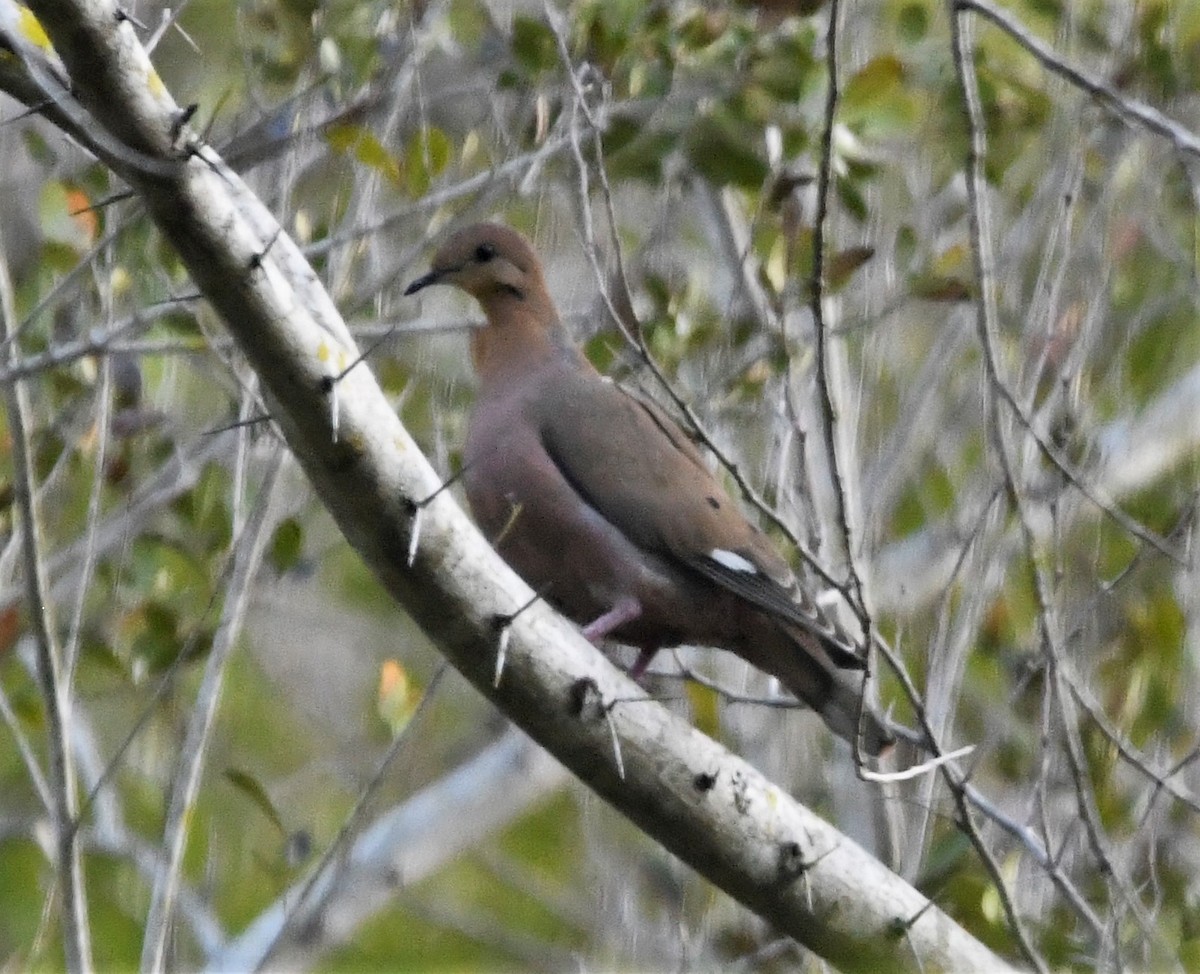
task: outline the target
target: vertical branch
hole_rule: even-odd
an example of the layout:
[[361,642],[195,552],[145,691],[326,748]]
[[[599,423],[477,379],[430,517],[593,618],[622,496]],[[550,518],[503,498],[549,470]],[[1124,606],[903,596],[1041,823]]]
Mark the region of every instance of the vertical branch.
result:
[[[827,87],[821,131],[816,197],[816,209],[813,222],[812,269],[809,284],[809,308],[813,320],[816,381],[819,397],[821,432],[830,466],[836,516],[846,550],[850,590],[853,594],[853,604],[866,629],[871,624],[866,612],[861,579],[855,563],[852,527],[850,523],[846,487],[837,446],[838,413],[829,376],[829,327],[824,315],[825,279],[825,237],[829,216],[829,200],[832,178],[833,154],[833,133],[840,94],[838,83],[839,68],[838,55],[840,6],[836,0],[829,4],[825,54]],[[869,630],[865,642],[871,643]]]
[[[955,61],[964,93],[970,130],[970,162],[967,182],[973,253],[980,296],[977,306],[977,324],[987,379],[988,415],[1007,492],[1016,513],[1038,610],[1039,632],[1046,669],[1046,712],[1044,716],[1044,734],[1050,731],[1053,716],[1061,727],[1063,746],[1088,844],[1100,871],[1143,930],[1152,931],[1153,925],[1128,878],[1116,869],[1090,781],[1074,704],[1065,670],[1061,636],[1047,573],[1038,554],[1038,543],[1026,497],[1013,467],[1012,450],[1000,411],[1002,405],[1009,408],[1046,457],[1063,471],[1097,506],[1132,533],[1172,558],[1176,558],[1166,543],[1088,491],[1044,445],[1005,382],[1001,370],[995,337],[996,311],[990,245],[992,236],[988,222],[983,165],[985,147],[982,110],[972,61],[966,54],[970,4],[959,3],[952,18],[952,38],[955,43]],[[1107,933],[1116,937],[1115,928]]]
[[[988,381],[985,391],[988,422],[991,428],[1012,501],[1019,509],[1023,504],[1011,470],[1009,447],[995,389],[995,381],[999,371],[992,335],[996,314],[992,269],[990,216],[985,197],[984,158],[987,150],[983,116],[974,68],[968,22],[965,15],[952,5],[950,21],[952,57],[962,95],[969,134],[966,180],[968,193],[968,213],[975,278],[977,283],[976,320]],[[1037,952],[1024,925],[1017,912],[1007,885],[995,861],[977,841],[976,846],[997,890],[1010,927],[1016,936],[1023,954],[1039,970],[1046,970],[1045,961]],[[969,811],[959,796],[959,816],[969,816]]]
[[[164,857],[159,866],[151,896],[140,970],[158,972],[165,969],[167,944],[180,884],[183,857],[186,849],[188,828],[198,795],[229,656],[241,632],[253,579],[266,546],[271,521],[269,515],[277,477],[285,452],[276,448],[264,474],[257,503],[240,534],[223,610],[186,733],[164,827]],[[240,493],[245,479],[238,479],[236,488]]]
[[[821,132],[816,208],[813,221],[812,270],[809,286],[809,307],[814,329],[814,352],[821,432],[828,460],[837,523],[846,552],[848,600],[862,627],[868,662],[860,708],[865,708],[871,689],[870,647],[875,643],[873,621],[867,607],[861,577],[857,569],[846,482],[837,446],[838,414],[829,375],[829,328],[824,315],[825,233],[829,217],[829,197],[832,179],[833,155],[833,133],[840,94],[838,85],[839,69],[838,55],[840,7],[836,0],[829,3],[825,55],[827,88]],[[854,747],[856,767],[862,768],[865,760],[857,737]]]
[[95,393],[95,408],[93,416],[96,432],[93,481],[88,504],[86,536],[83,543],[83,555],[76,592],[76,597],[64,654],[65,683],[69,690],[73,686],[75,672],[78,662],[87,597],[97,557],[97,534],[100,521],[111,421],[112,399],[112,375],[113,369],[111,356],[105,355],[100,358],[99,377]]
[[[35,645],[38,680],[45,707],[49,755],[49,784],[52,792],[58,883],[62,896],[63,941],[67,969],[75,974],[92,970],[89,922],[77,818],[78,798],[70,745],[70,690],[63,678],[61,653],[51,612],[48,575],[40,546],[39,525],[33,481],[32,451],[27,422],[28,406],[22,383],[15,379],[5,385],[4,392],[12,447],[14,496],[21,523],[27,608]],[[8,340],[16,327],[15,308],[6,258],[0,243],[0,342],[7,345],[10,364],[19,358],[18,342]]]

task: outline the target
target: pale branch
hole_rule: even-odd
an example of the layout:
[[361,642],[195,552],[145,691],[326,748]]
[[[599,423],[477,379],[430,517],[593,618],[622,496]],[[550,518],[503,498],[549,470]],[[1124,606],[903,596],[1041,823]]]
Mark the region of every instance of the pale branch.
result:
[[1056,52],[1005,10],[985,0],[952,0],[955,11],[970,11],[984,18],[1005,32],[1034,56],[1040,64],[1090,95],[1100,104],[1127,123],[1137,125],[1166,139],[1179,151],[1193,157],[1200,156],[1200,139],[1189,129],[1152,107],[1122,92],[1115,86],[1095,77]]
[[[120,792],[110,783],[102,783],[108,767],[107,760],[100,752],[90,721],[79,717],[82,708],[76,707],[77,718],[73,724],[73,743],[82,787],[89,789],[90,798],[81,815],[89,824],[81,830],[85,848],[128,860],[149,883],[159,870],[163,857],[162,850],[144,839],[126,825],[120,803]],[[216,951],[228,938],[209,905],[196,889],[184,882],[178,889],[179,915],[190,935],[206,954]]]
[[[398,892],[441,870],[446,863],[513,822],[546,796],[563,786],[567,778],[561,766],[518,731],[510,730],[489,746],[412,797],[361,825],[352,814],[354,828],[346,841],[335,842],[306,878],[292,885],[235,938],[207,959],[207,971],[257,970],[266,962],[290,970],[301,970],[319,961],[322,953],[347,940],[357,928],[389,904]],[[389,767],[394,746],[381,764],[381,770]],[[444,814],[448,808],[456,810],[450,819]]]
[[[157,318],[178,312],[183,301],[177,299],[160,302],[140,309],[132,315],[117,321],[103,329],[97,328],[89,329],[85,336],[69,341],[51,344],[43,351],[27,354],[0,366],[0,384],[41,374],[64,366],[83,358],[120,352],[143,354],[156,350],[160,344],[145,345],[137,343],[137,338],[152,326]],[[84,266],[89,258],[85,257],[80,266]],[[178,339],[171,347],[178,347]],[[33,320],[31,314],[26,320]]]
[[[979,341],[983,348],[988,384],[987,417],[1004,470],[1008,471],[1009,448],[992,381],[998,371],[992,339],[996,316],[991,248],[990,212],[986,205],[984,170],[986,139],[975,67],[973,42],[966,19],[952,15],[950,29],[952,55],[969,135],[965,167],[972,260],[979,295],[974,308]],[[1025,958],[1040,971],[1047,971],[1047,962],[1037,950],[1012,900],[1008,886],[997,864],[972,828],[969,833],[1000,894],[1001,902],[1010,926],[1017,935]],[[970,823],[970,812],[961,793],[956,791],[955,796],[964,826]],[[1014,503],[1021,503],[1010,483]]]
[[67,686],[72,686],[79,660],[87,599],[97,562],[96,533],[100,515],[110,439],[112,410],[113,362],[106,357],[100,365],[94,400],[95,404],[94,423],[96,434],[92,465],[93,469],[86,522],[87,528],[83,542],[84,553],[79,571],[81,582],[78,587],[64,651],[64,674]]
[[[55,875],[62,901],[61,922],[66,967],[73,974],[85,974],[93,969],[87,898],[78,830],[79,801],[71,745],[71,688],[65,677],[62,650],[53,616],[53,605],[43,543],[40,509],[36,496],[34,451],[29,423],[28,393],[19,381],[3,386],[11,451],[13,491],[19,523],[26,605],[36,656],[36,677],[43,703],[47,735],[49,773],[46,781],[50,792],[55,843],[54,856]],[[16,356],[17,343],[11,340],[16,324],[14,299],[3,242],[0,238],[0,336],[10,360]]]
[[[222,694],[227,663],[243,631],[243,623],[257,573],[274,524],[270,510],[284,456],[283,449],[276,449],[263,474],[256,505],[234,542],[236,546],[221,615],[196,696],[176,766],[163,833],[164,856],[154,880],[143,942],[141,965],[142,972],[160,972],[166,968],[168,943],[182,877],[183,859],[197,803],[218,706]],[[241,489],[245,489],[245,477],[237,479]]]

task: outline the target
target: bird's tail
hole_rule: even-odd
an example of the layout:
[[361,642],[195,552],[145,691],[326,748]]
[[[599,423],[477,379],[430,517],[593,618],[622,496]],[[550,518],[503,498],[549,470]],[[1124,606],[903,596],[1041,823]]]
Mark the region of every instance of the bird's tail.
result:
[[889,728],[886,720],[869,700],[864,700],[862,674],[854,671],[837,670],[832,673],[831,692],[823,704],[815,708],[830,728],[835,733],[853,744],[856,739],[860,740],[863,753],[876,757],[887,751],[895,742],[895,736]]
[[796,625],[782,624],[773,619],[763,619],[765,625],[756,627],[755,639],[743,648],[742,655],[757,667],[774,676],[792,693],[818,713],[833,732],[851,743],[859,740],[864,753],[873,756],[881,755],[895,743],[895,737],[884,718],[870,700],[864,700],[863,673],[858,669],[840,668],[832,661],[844,657],[848,652],[844,647],[836,657],[826,649],[822,638]]

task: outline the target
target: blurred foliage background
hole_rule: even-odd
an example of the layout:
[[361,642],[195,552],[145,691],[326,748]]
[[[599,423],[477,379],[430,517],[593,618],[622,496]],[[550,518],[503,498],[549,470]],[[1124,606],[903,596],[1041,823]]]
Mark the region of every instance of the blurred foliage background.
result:
[[[1052,970],[1200,968],[1199,588],[1192,543],[1200,440],[1197,157],[1094,99],[994,24],[971,15],[970,50],[983,106],[995,322],[983,340],[965,176],[969,136],[944,3],[916,0],[844,5],[840,18],[829,212],[823,224],[827,379],[818,375],[811,296],[830,8],[819,0],[535,3],[470,0],[192,0],[163,28],[159,3],[130,3],[165,83],[305,247],[410,429],[446,476],[455,472],[472,390],[462,329],[477,311],[459,295],[401,296],[443,234],[467,220],[497,216],[534,237],[564,317],[598,367],[664,398],[608,309],[637,324],[663,375],[770,508],[837,579],[856,569],[875,625],[912,673],[924,712],[947,747],[974,743],[971,781],[988,802],[972,814],[1034,950]],[[291,461],[269,474],[281,444],[261,415],[254,378],[145,215],[103,168],[6,100],[0,142],[0,223],[22,326],[3,380],[23,382],[31,403],[41,527],[71,686],[94,948],[102,970],[137,966],[171,786],[226,606],[248,594],[251,607],[231,649],[199,796],[188,817],[183,897],[171,931],[171,967],[233,970],[277,937],[256,933],[322,860],[393,820],[405,822],[389,853],[344,864],[321,919],[282,931],[268,963],[327,970],[794,969],[802,950],[695,877],[517,738],[392,605],[338,535]],[[759,705],[682,680],[667,658],[651,684],[679,710],[874,851],[1002,954],[1022,957],[1001,897],[935,775],[884,789],[857,781],[851,757],[808,713]],[[0,971],[61,967],[51,849],[38,781],[46,724],[32,665],[6,426],[0,518]],[[1010,0],[1014,23],[1128,104],[1150,105],[1194,132],[1200,118],[1200,4],[1193,0]],[[750,697],[773,689],[738,661],[687,649],[685,664]],[[247,581],[233,569],[259,511],[269,538]],[[917,716],[894,673],[882,666],[879,693],[902,721]],[[823,434],[823,397],[836,407],[837,478]]]

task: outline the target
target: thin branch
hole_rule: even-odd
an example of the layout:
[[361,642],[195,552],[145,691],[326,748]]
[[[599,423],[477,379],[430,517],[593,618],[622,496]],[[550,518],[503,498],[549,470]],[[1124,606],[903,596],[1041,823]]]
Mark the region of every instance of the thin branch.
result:
[[1178,768],[1166,773],[1156,771],[1147,759],[1108,718],[1100,704],[1080,683],[1076,674],[1064,671],[1063,678],[1072,695],[1124,760],[1154,784],[1156,790],[1161,790],[1195,813],[1200,813],[1200,797],[1173,780],[1178,773]]
[[862,584],[854,556],[853,532],[850,523],[846,487],[837,446],[838,411],[830,381],[829,329],[826,323],[824,308],[825,286],[825,238],[828,227],[833,160],[833,135],[839,98],[838,79],[838,25],[840,10],[837,0],[830,0],[825,48],[826,91],[820,140],[815,212],[813,220],[812,265],[808,283],[809,311],[813,321],[815,369],[821,420],[821,433],[828,461],[833,490],[836,522],[846,551],[850,590],[853,596],[851,603],[859,613],[865,613]]
[[416,216],[437,211],[449,204],[481,193],[490,188],[506,186],[524,181],[531,172],[541,167],[569,147],[569,137],[561,134],[549,138],[536,149],[509,159],[501,164],[455,183],[432,191],[409,204],[373,221],[331,235],[304,248],[307,257],[318,258],[337,248],[355,244],[364,239],[409,222]]
[[82,563],[80,569],[75,603],[65,649],[64,677],[67,686],[72,688],[78,660],[88,594],[97,558],[96,538],[105,483],[112,410],[112,360],[105,357],[100,366],[100,374],[94,397],[96,405],[93,427],[96,431],[91,489],[89,495]]
[[[834,516],[846,555],[848,600],[862,627],[865,646],[871,647],[876,626],[869,611],[855,553],[854,533],[850,520],[847,484],[838,447],[838,410],[830,377],[831,352],[824,308],[825,290],[825,237],[828,226],[833,163],[833,136],[839,99],[839,34],[840,6],[837,0],[829,0],[825,49],[826,93],[821,130],[812,246],[813,256],[808,292],[814,335],[815,380],[818,396],[821,433],[826,454],[834,502]],[[859,714],[860,728],[873,689],[869,651]],[[859,732],[854,741],[855,763],[860,772],[866,765]]]
[[967,745],[953,751],[931,758],[926,761],[892,772],[878,772],[864,766],[860,768],[859,773],[864,780],[880,783],[906,781],[934,772],[943,765],[967,757],[975,751],[975,745]]
[[999,27],[1037,58],[1042,65],[1088,93],[1099,103],[1127,123],[1138,125],[1167,139],[1178,151],[1194,156],[1200,156],[1200,139],[1190,130],[1164,115],[1155,108],[1121,93],[1111,86],[1073,65],[1034,35],[1009,13],[985,0],[953,0],[955,11],[973,11]]
[[[565,784],[565,772],[519,732],[511,729],[456,768],[362,827],[361,822],[341,830],[351,840],[350,847],[335,842],[307,877],[288,888],[241,933],[208,960],[206,970],[214,972],[257,970],[273,956],[276,967],[292,970],[315,963],[324,949],[348,937],[354,928],[378,911],[402,888],[415,884],[525,812],[533,802]],[[294,943],[293,930],[312,931],[315,916],[322,917],[319,942]],[[331,863],[335,849],[345,871],[335,877]],[[386,757],[379,767],[388,767],[394,758]],[[396,738],[388,754],[401,747]],[[446,809],[455,809],[456,814],[447,819]]]
[[[996,398],[990,399],[990,418],[998,457],[1008,493],[1020,524],[1027,562],[1037,602],[1040,637],[1048,669],[1047,706],[1055,704],[1054,713],[1062,729],[1067,759],[1084,829],[1094,857],[1102,873],[1108,876],[1125,905],[1134,913],[1143,930],[1153,935],[1153,924],[1126,877],[1116,870],[1088,776],[1078,724],[1063,675],[1063,654],[1047,579],[1037,553],[1037,544],[1026,501],[1013,466],[1010,444],[996,409]],[[995,297],[983,166],[984,142],[982,111],[972,59],[963,52],[967,45],[963,36],[969,29],[966,16],[957,13],[953,19],[956,44],[956,61],[966,102],[971,135],[971,161],[968,175],[973,257],[981,297],[977,304],[977,324],[989,390],[994,392],[1024,420],[1017,403],[1002,381],[995,336]],[[1154,540],[1139,533],[1138,537],[1154,545]],[[1162,542],[1154,546],[1164,551]]]
[[[77,706],[73,730],[73,741],[79,775],[83,786],[94,789],[92,799],[80,814],[92,823],[81,831],[87,850],[98,850],[107,855],[123,857],[132,863],[145,881],[147,888],[152,886],[163,858],[162,850],[131,831],[126,825],[122,816],[119,791],[110,784],[99,785],[106,765],[87,721],[79,719]],[[181,884],[178,895],[180,916],[184,919],[193,938],[206,954],[216,951],[228,938],[206,900],[187,884]]]
[[[196,299],[190,297],[164,300],[140,309],[132,315],[114,323],[104,331],[92,330],[84,337],[74,341],[51,345],[43,351],[13,359],[0,366],[0,383],[33,376],[60,368],[82,358],[123,352],[134,353],[156,352],[161,348],[174,350],[187,340],[179,339],[149,343],[137,343],[133,337],[143,333],[159,318],[175,312],[183,304]],[[29,315],[25,321],[33,321],[35,316]],[[200,350],[203,346],[195,346],[193,350]]]
[[[950,27],[952,55],[964,107],[969,139],[966,175],[972,256],[979,295],[976,305],[976,322],[990,379],[998,370],[990,337],[995,319],[994,288],[990,250],[991,234],[985,196],[984,156],[986,152],[985,129],[974,67],[972,42],[967,21],[952,10]],[[972,837],[996,888],[1009,923],[1027,960],[1040,971],[1047,971],[1046,961],[1036,949],[1012,900],[1008,885],[995,861],[972,831]],[[1008,450],[994,397],[989,397],[989,416],[994,433],[1000,441],[998,445],[1002,463],[1007,470]],[[971,819],[962,791],[955,791],[955,797],[964,823]]]
[[[89,918],[77,826],[78,798],[70,743],[71,697],[69,686],[64,683],[62,658],[52,613],[49,579],[41,545],[41,531],[34,486],[33,451],[29,429],[27,396],[20,381],[4,384],[11,443],[14,494],[21,524],[26,602],[37,657],[37,677],[44,705],[49,754],[49,782],[53,799],[57,880],[62,893],[62,925],[66,965],[71,974],[86,974],[92,970]],[[0,239],[0,347],[6,347],[10,362],[16,355],[16,343],[10,340],[17,321],[6,253]]]
[[1104,935],[1105,925],[1085,897],[1063,872],[1060,865],[1049,853],[1045,845],[1028,826],[1022,824],[1004,812],[990,799],[985,796],[972,784],[961,778],[955,778],[952,786],[956,792],[960,790],[964,798],[982,814],[1022,844],[1036,862],[1048,875],[1070,904],[1080,918],[1086,922],[1094,935],[1099,938]]
[[38,797],[47,815],[54,816],[54,800],[50,787],[40,766],[32,745],[20,724],[7,694],[0,684],[0,716],[12,734],[27,773]]
[[[203,774],[211,733],[223,687],[226,665],[241,632],[252,589],[251,584],[261,562],[272,527],[270,512],[278,475],[286,452],[277,448],[265,470],[255,508],[236,540],[237,549],[223,607],[181,750],[164,827],[165,854],[154,883],[146,923],[141,963],[142,971],[159,972],[165,969],[167,944],[172,923],[189,829]],[[237,489],[244,487],[244,479],[236,478]]]
[[362,848],[351,840],[359,834],[371,802],[401,753],[411,745],[417,729],[424,724],[420,719],[432,704],[446,670],[444,662],[436,671],[409,721],[394,738],[342,824],[337,834],[293,894],[285,899],[283,915],[253,965],[254,971],[263,969],[294,932],[305,927],[321,913],[352,865],[354,852]]

